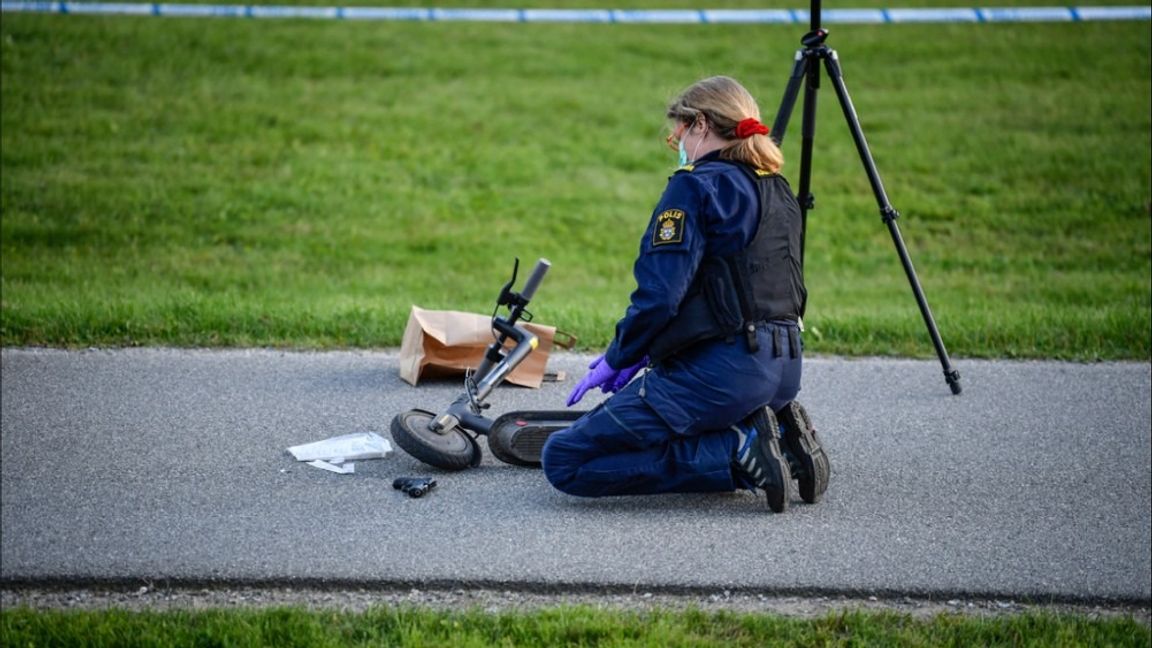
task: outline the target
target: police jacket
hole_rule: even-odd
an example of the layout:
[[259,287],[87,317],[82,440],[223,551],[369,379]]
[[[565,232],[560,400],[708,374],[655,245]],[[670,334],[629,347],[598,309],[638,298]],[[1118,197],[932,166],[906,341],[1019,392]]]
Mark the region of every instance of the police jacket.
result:
[[803,314],[806,298],[802,272],[803,224],[798,204],[786,180],[781,175],[758,172],[743,164],[721,160],[715,152],[678,171],[671,178],[642,239],[634,270],[637,287],[624,317],[617,324],[615,337],[606,354],[607,362],[616,369],[634,365],[647,353],[656,362],[698,343],[717,338],[731,339],[745,331],[754,343],[754,324],[771,319],[798,320]]

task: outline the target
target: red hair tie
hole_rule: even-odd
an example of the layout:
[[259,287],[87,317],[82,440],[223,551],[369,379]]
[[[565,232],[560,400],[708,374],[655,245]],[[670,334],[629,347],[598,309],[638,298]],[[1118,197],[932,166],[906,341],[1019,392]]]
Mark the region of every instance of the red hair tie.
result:
[[770,132],[769,128],[765,126],[756,118],[748,118],[739,122],[735,129],[735,134],[737,138],[744,139],[757,134],[768,135]]

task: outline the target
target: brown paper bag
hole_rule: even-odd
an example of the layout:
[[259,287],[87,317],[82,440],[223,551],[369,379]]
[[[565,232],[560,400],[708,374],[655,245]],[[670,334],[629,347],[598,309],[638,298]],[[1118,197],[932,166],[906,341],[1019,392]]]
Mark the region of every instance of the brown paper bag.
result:
[[[466,370],[478,367],[487,348],[495,339],[489,316],[455,311],[425,310],[413,305],[402,342],[399,361],[401,379],[415,386],[421,378],[444,377],[464,374]],[[520,322],[519,324],[539,338],[539,345],[507,376],[506,381],[526,387],[538,388],[543,382],[547,360],[554,345],[570,348],[576,339],[561,331],[558,336],[556,327]]]

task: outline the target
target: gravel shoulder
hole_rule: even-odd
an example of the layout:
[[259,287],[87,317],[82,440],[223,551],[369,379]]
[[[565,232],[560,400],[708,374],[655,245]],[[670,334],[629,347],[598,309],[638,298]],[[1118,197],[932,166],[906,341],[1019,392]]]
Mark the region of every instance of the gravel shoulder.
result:
[[1045,613],[1080,616],[1089,619],[1130,618],[1146,626],[1152,626],[1152,610],[1148,606],[1055,604],[1006,600],[956,598],[943,600],[903,597],[896,598],[831,596],[777,596],[723,590],[711,593],[671,594],[639,590],[629,593],[561,592],[550,593],[476,588],[433,589],[245,587],[168,587],[158,584],[142,584],[134,588],[9,587],[0,590],[0,607],[7,609],[21,606],[39,610],[102,610],[155,611],[297,607],[358,613],[374,607],[410,607],[456,611],[479,610],[492,614],[526,612],[561,606],[576,606],[637,612],[697,609],[708,612],[765,613],[800,619],[810,619],[849,612],[889,612],[924,619],[946,614],[984,618],[1031,613]]

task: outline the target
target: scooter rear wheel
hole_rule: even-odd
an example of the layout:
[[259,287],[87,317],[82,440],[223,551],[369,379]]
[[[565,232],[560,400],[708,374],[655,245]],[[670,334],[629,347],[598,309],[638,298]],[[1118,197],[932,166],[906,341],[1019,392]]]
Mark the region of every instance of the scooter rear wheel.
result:
[[457,471],[478,465],[481,457],[480,447],[473,438],[457,427],[442,434],[431,430],[429,424],[437,417],[434,413],[418,409],[414,409],[397,415],[391,423],[392,437],[402,449],[415,458],[429,465],[446,470]]

